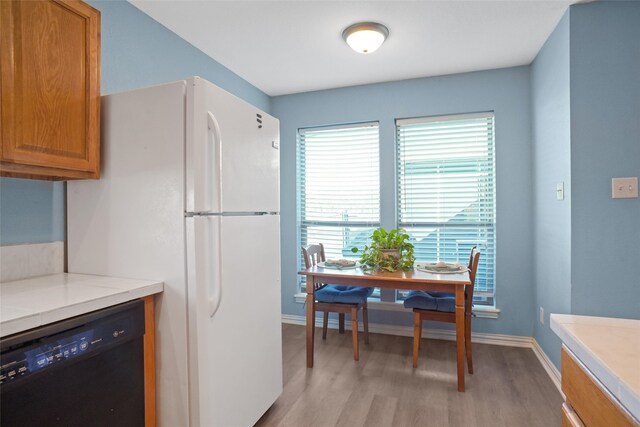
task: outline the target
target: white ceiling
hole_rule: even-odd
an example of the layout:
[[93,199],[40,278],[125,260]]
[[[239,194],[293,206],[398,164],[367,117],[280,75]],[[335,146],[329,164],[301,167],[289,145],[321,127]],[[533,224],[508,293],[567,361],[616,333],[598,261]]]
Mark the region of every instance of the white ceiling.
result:
[[[523,65],[531,63],[569,5],[577,0],[523,0],[373,1],[303,0],[291,1],[199,0],[128,0],[135,6],[270,96],[356,85]],[[341,33],[347,26],[362,21],[380,22],[389,28],[389,38],[378,51],[369,55],[356,54],[342,40]]]

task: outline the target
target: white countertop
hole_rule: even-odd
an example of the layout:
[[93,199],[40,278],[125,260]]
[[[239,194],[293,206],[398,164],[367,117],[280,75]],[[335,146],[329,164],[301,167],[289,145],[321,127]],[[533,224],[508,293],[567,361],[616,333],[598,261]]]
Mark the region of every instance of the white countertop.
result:
[[550,326],[563,342],[591,372],[620,402],[636,419],[640,421],[640,320],[570,315],[551,314]]
[[163,283],[158,281],[150,281],[90,275],[62,273],[9,282],[0,283],[0,336],[2,337],[54,322],[150,295],[163,291]]

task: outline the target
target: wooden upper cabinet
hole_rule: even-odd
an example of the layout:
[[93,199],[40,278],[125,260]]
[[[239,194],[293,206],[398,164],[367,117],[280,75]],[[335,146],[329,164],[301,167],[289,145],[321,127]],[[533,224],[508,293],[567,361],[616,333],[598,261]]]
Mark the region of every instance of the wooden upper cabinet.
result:
[[1,120],[0,176],[54,179],[100,178],[100,148],[99,144],[100,126],[100,12],[84,2],[69,0],[11,1],[0,0]]

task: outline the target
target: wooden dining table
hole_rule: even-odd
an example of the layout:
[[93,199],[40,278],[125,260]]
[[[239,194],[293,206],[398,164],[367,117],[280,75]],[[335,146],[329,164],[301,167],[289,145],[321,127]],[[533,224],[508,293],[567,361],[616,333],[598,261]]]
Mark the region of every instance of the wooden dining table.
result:
[[414,269],[408,271],[380,272],[364,271],[361,267],[339,269],[313,266],[298,273],[306,276],[307,281],[306,292],[306,345],[307,367],[312,369],[314,361],[315,313],[315,291],[319,289],[325,284],[356,286],[440,292],[446,292],[455,294],[455,305],[457,356],[457,384],[459,393],[465,391],[465,374],[464,370],[465,358],[464,338],[465,328],[465,318],[464,295],[465,286],[472,284],[468,272],[452,274],[440,274],[430,273]]

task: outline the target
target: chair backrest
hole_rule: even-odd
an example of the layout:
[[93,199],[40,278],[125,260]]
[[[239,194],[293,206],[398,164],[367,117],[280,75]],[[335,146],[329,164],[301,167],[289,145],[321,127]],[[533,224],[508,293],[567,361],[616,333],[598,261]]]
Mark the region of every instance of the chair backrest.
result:
[[324,247],[322,243],[312,244],[302,248],[302,253],[306,268],[316,265],[320,262],[325,261]]
[[472,309],[473,296],[475,280],[480,257],[480,252],[475,245],[471,250],[468,267],[469,269],[469,274],[471,282],[471,286],[467,286],[466,290],[465,307],[466,312],[470,313]]
[[468,267],[470,274],[470,278],[472,283],[475,283],[475,278],[479,261],[480,253],[480,252],[475,245],[471,250],[470,255]]

